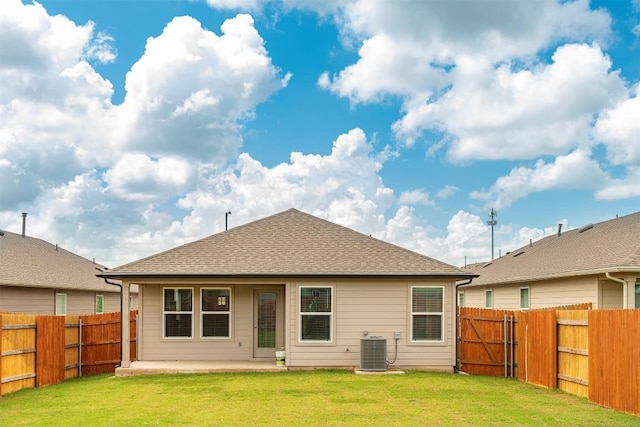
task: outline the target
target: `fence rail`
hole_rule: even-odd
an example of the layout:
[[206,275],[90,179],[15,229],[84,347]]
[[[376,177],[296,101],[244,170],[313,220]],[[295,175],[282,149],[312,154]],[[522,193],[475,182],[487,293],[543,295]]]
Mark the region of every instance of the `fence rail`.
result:
[[[595,404],[640,416],[640,309],[608,310],[591,310],[589,305],[577,305],[551,309],[519,311],[497,310],[463,307],[459,308],[459,339],[458,360],[460,369],[468,373],[499,376],[512,376],[514,372],[520,380],[550,388],[558,388],[570,393],[586,397]],[[515,358],[508,352],[507,348],[514,349]],[[501,346],[506,350],[502,353],[497,349]],[[510,329],[508,324],[515,325],[515,329]],[[514,319],[513,324],[505,320]],[[501,371],[500,365],[506,366]]]
[[[0,314],[0,396],[25,388],[39,387],[60,382],[77,376],[109,372],[113,372],[120,359],[120,313],[109,313],[105,314],[80,316],[57,316],[14,314]],[[137,311],[131,311],[129,318],[131,325],[131,361],[136,359],[136,330],[135,326]]]

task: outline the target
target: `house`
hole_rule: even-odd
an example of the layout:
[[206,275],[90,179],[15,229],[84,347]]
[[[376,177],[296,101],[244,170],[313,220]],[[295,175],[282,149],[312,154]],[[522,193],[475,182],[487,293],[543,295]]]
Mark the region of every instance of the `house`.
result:
[[[255,361],[275,359],[275,351],[286,351],[286,365],[290,368],[328,367],[359,367],[361,340],[373,339],[388,342],[388,357],[396,366],[451,371],[456,363],[455,287],[456,281],[473,277],[472,273],[299,211],[291,209],[99,274],[105,278],[121,280],[125,296],[132,284],[138,284],[140,297],[137,340],[138,361]],[[123,356],[120,369],[130,368],[130,362]],[[129,354],[123,345],[123,355]]]
[[[0,231],[0,312],[23,313],[53,315],[78,315],[120,311],[120,287],[105,283],[103,279],[96,277],[96,273],[105,268],[94,262],[40,239],[7,231]],[[131,307],[135,306],[135,292],[132,292]]]
[[563,232],[560,226],[557,233],[520,248],[490,262],[472,265],[466,270],[480,275],[470,284],[463,285],[458,288],[459,305],[500,309],[533,309],[585,303],[592,303],[593,309],[620,308],[640,308],[640,212]]

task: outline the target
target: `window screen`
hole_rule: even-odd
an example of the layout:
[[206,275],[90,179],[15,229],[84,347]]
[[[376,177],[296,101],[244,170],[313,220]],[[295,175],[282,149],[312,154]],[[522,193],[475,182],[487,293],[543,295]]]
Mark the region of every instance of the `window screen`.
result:
[[329,342],[332,338],[333,307],[332,296],[332,287],[301,287],[300,292],[300,337],[301,341],[322,341]]
[[201,294],[202,330],[202,337],[221,338],[226,338],[230,337],[231,292],[230,288],[217,288],[213,289],[202,289]]
[[164,313],[164,338],[189,338],[193,336],[193,326],[192,321],[193,313],[192,309],[193,297],[193,291],[189,288],[165,288],[163,293]]
[[413,287],[411,291],[412,323],[412,341],[442,341],[444,338],[444,287]]

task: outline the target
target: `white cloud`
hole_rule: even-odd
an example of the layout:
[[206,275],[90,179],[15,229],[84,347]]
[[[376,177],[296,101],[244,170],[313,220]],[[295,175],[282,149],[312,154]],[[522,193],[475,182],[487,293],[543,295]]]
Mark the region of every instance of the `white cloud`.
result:
[[114,167],[105,173],[104,180],[110,190],[118,197],[126,200],[144,202],[151,202],[158,201],[173,195],[183,194],[193,179],[194,171],[186,160],[178,158],[161,158],[155,161],[144,154],[127,153],[114,166]]
[[635,96],[629,98],[622,101],[614,107],[601,113],[595,127],[595,136],[607,146],[607,155],[611,163],[615,165],[634,163],[640,163],[640,119],[640,82],[635,86]]
[[461,190],[457,187],[452,185],[445,185],[444,187],[437,192],[437,197],[441,199],[445,199],[460,191]]
[[[266,167],[246,153],[240,155],[234,171],[213,174],[206,183],[202,183],[199,190],[188,194],[180,200],[179,207],[192,211],[192,217],[219,217],[226,210],[232,210],[234,223],[242,222],[294,207],[362,231],[372,230],[371,221],[375,224],[384,220],[384,213],[394,202],[393,191],[384,186],[378,172],[382,167],[361,129],[355,129],[341,135],[335,140],[331,154],[326,156],[313,154],[291,153],[290,163],[283,163],[270,168]],[[214,216],[213,209],[221,212]]]
[[[18,1],[7,0],[0,18],[0,39],[4,41],[0,54],[0,79],[8,83],[0,93],[0,150],[3,209],[13,209],[21,203],[34,202],[40,193],[62,185],[89,170],[111,168],[130,151],[143,152],[155,158],[191,158],[192,174],[201,162],[212,161],[222,163],[233,160],[242,142],[240,130],[245,121],[251,119],[255,106],[286,85],[289,75],[282,76],[272,63],[250,15],[239,15],[222,23],[222,37],[205,30],[192,17],[175,18],[159,37],[149,39],[145,53],[127,74],[125,102],[117,106],[112,105],[113,86],[84,59],[108,62],[115,58],[114,40],[103,31],[95,35],[92,21],[80,27],[62,15],[50,16],[40,4],[24,5]],[[169,193],[182,186],[169,185]]]
[[262,2],[261,0],[206,0],[207,4],[211,7],[218,9],[247,10],[255,10],[259,9]]
[[195,113],[208,106],[213,106],[219,103],[219,99],[211,95],[210,89],[203,89],[191,94],[183,103],[183,104],[179,106],[172,112],[171,117],[174,118],[182,115]]
[[242,121],[252,118],[254,107],[286,85],[289,76],[280,77],[278,69],[272,65],[262,39],[254,27],[254,22],[250,15],[239,15],[222,23],[222,37],[203,29],[200,23],[191,17],[176,17],[167,25],[160,36],[148,39],[144,54],[127,75],[125,101],[119,108],[119,114],[125,126],[118,131],[118,138],[130,148],[154,155],[177,155],[222,163],[234,157],[242,142],[240,131]]
[[616,200],[636,197],[640,197],[640,166],[636,165],[631,165],[625,168],[625,175],[623,178],[611,179],[601,188],[596,191],[595,195],[596,199],[605,200]]
[[552,0],[533,2],[474,2],[462,4],[455,2],[374,2],[362,0],[348,3],[340,10],[337,19],[346,38],[362,41],[359,61],[334,76],[331,86],[333,91],[356,102],[366,102],[387,94],[419,96],[442,87],[447,69],[456,63],[458,57],[472,55],[482,56],[492,63],[517,58],[528,58],[558,41],[567,39],[605,42],[609,34],[610,17],[602,11],[591,11],[586,1],[559,3]]
[[489,159],[530,159],[544,154],[561,155],[577,145],[588,143],[591,123],[598,111],[611,105],[612,100],[626,98],[626,89],[617,72],[610,72],[611,63],[598,46],[576,45],[564,45],[555,52],[549,65],[514,71],[508,64],[495,69],[486,59],[475,57],[460,58],[452,75],[453,87],[444,94],[429,103],[415,102],[415,107],[409,106],[406,116],[394,125],[394,130],[409,142],[414,141],[425,129],[437,129],[450,135],[451,145],[448,155],[451,160],[458,161]]
[[113,45],[114,38],[105,32],[98,32],[93,39],[91,44],[85,48],[85,56],[90,59],[94,59],[103,64],[115,62],[117,55],[117,51]]
[[499,177],[489,190],[475,191],[471,193],[469,197],[485,201],[485,207],[493,206],[497,209],[510,206],[516,201],[525,197],[530,193],[553,189],[597,189],[607,181],[607,176],[600,168],[597,162],[590,158],[587,152],[577,150],[565,156],[558,156],[553,163],[547,163],[542,160],[538,160],[533,168],[523,166],[512,169],[508,176]]
[[435,201],[431,200],[428,193],[423,189],[414,189],[416,190],[405,191],[400,194],[398,201],[399,204],[404,205],[420,205],[435,206]]

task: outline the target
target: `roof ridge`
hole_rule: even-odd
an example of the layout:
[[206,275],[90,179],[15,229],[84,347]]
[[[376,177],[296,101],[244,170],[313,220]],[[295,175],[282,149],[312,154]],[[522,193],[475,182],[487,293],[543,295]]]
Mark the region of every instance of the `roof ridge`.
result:
[[[345,226],[320,217],[315,216],[306,212],[292,208],[288,210],[281,213],[293,211],[307,216],[313,219],[323,221],[332,226],[341,228],[348,231],[348,232],[355,233],[363,237],[373,239],[378,243],[384,245],[388,245],[397,249],[399,249],[416,258],[428,258],[429,260],[437,262],[450,268],[451,265],[444,262],[420,253],[411,250],[406,248],[384,240],[378,238],[373,236]],[[454,267],[460,269],[456,266],[453,266]]]
[[174,246],[161,251],[136,260],[134,260],[116,267],[113,269],[107,269],[111,272],[117,272],[119,269],[128,267],[128,266],[158,257],[166,253],[174,250],[178,248],[183,248],[198,244],[203,241],[225,234],[236,232],[254,224],[279,216],[291,211],[301,212],[293,208],[289,208],[289,209],[252,221],[247,222],[223,231],[216,232],[180,245]]
[[467,276],[468,273],[457,267],[331,221],[294,208],[286,210],[164,251],[124,265],[107,272],[107,276],[146,274],[265,275],[358,275],[362,276],[391,275]]
[[97,262],[93,259],[90,259],[69,250],[57,243],[52,243],[42,238],[26,235],[23,236],[21,233],[16,233],[4,230],[5,234],[7,233],[11,234],[16,237],[30,240],[39,242],[52,248],[56,248],[53,250],[59,252],[63,251],[67,254],[81,259],[92,263],[103,268],[107,268],[106,266]]

